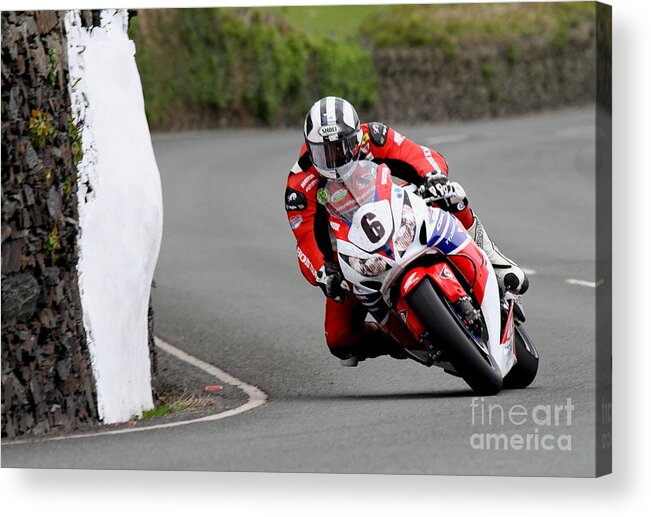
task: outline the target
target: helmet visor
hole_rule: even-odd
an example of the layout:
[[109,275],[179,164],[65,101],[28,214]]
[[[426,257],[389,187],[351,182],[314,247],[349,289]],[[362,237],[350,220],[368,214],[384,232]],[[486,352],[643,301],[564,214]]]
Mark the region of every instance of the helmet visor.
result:
[[346,138],[333,141],[327,141],[319,143],[307,142],[313,163],[318,169],[335,171],[339,168],[346,165],[356,158],[359,152],[358,137],[357,133]]

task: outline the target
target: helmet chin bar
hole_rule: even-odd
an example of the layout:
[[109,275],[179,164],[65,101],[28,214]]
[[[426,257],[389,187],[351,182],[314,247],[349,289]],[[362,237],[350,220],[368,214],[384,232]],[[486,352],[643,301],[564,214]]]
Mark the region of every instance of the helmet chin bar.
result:
[[325,169],[318,167],[314,165],[315,168],[320,175],[328,179],[335,180],[345,180],[352,172],[355,168],[357,163],[359,160],[359,153],[357,156],[347,163],[341,166],[330,169]]
[[323,169],[314,165],[315,168],[320,175],[328,179],[336,179],[339,177],[337,174],[336,170],[330,169]]

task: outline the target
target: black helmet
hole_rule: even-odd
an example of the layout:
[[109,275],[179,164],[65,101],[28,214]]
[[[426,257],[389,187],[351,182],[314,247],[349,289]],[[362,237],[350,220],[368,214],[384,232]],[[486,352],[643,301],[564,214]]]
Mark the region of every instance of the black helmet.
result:
[[337,97],[330,96],[317,101],[307,113],[304,126],[304,135],[309,154],[313,164],[319,173],[326,178],[335,179],[347,176],[358,156],[362,137],[359,118],[353,106],[347,100]]

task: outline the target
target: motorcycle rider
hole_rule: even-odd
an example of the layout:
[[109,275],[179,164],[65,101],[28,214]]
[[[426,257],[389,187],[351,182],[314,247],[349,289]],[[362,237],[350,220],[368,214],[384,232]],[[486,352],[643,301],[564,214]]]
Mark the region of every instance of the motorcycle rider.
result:
[[346,99],[330,96],[319,100],[308,111],[304,124],[304,141],[297,160],[290,172],[285,193],[285,206],[289,223],[297,241],[297,255],[301,271],[309,282],[320,287],[326,296],[325,327],[326,343],[331,353],[340,359],[344,366],[356,366],[358,361],[387,354],[402,358],[401,347],[379,325],[364,321],[368,310],[355,296],[348,296],[350,289],[341,272],[331,243],[327,213],[320,193],[327,180],[341,178],[359,160],[369,160],[387,165],[394,176],[417,186],[424,197],[434,197],[438,207],[455,215],[478,245],[483,249],[505,288],[513,293],[522,294],[528,289],[528,279],[520,267],[501,253],[488,236],[481,222],[469,206],[464,189],[458,183],[448,181],[448,164],[441,154],[430,148],[416,144],[393,129],[379,122],[361,123],[354,107]]

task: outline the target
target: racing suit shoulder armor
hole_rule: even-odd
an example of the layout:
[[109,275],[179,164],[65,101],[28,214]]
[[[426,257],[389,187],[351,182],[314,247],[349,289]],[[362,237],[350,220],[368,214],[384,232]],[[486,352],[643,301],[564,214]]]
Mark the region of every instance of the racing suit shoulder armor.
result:
[[367,125],[368,133],[371,142],[374,146],[383,147],[387,141],[388,129],[389,129],[385,124],[378,122],[369,122]]
[[316,200],[316,188],[319,181],[317,173],[309,171],[291,172],[288,178],[285,193],[285,207],[286,211],[301,211],[306,209],[311,205],[310,201]]
[[307,202],[307,198],[304,193],[299,190],[293,188],[288,186],[285,192],[285,210],[289,212],[290,211],[298,211],[305,210],[308,204]]

